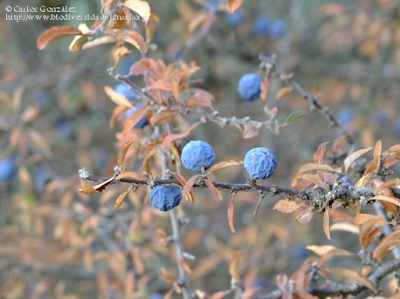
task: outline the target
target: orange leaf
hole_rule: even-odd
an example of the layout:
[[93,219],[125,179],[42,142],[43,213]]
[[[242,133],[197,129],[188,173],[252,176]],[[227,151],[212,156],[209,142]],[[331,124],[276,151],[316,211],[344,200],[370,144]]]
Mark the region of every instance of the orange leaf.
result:
[[142,180],[146,181],[147,179],[147,177],[139,173],[134,172],[130,171],[126,172],[124,172],[118,175],[117,180],[121,180],[127,178],[129,179]]
[[351,164],[356,160],[362,156],[369,152],[373,149],[371,146],[370,148],[357,150],[345,159],[343,164],[342,168],[344,171],[346,174]]
[[391,203],[397,206],[400,206],[400,200],[398,198],[394,197],[390,197],[382,195],[377,195],[372,198],[369,199],[372,200],[377,200]]
[[81,181],[81,189],[79,189],[80,192],[86,194],[98,193],[100,191],[98,191],[94,188],[88,184],[86,183],[82,180]]
[[170,144],[175,141],[180,140],[189,136],[192,131],[198,127],[198,125],[202,122],[197,122],[190,127],[187,132],[179,134],[168,134],[164,139],[162,143],[162,147],[165,148],[169,147]]
[[169,274],[165,269],[165,268],[162,267],[160,270],[162,278],[168,283],[174,283],[176,279],[174,275]]
[[200,175],[196,175],[192,177],[186,182],[187,183],[183,186],[182,193],[182,197],[186,198],[188,196],[192,189],[194,184],[196,183],[199,176]]
[[148,88],[151,89],[159,89],[167,91],[173,92],[174,90],[173,86],[169,83],[161,80],[159,80],[157,81]]
[[387,224],[387,222],[384,218],[383,216],[374,215],[368,214],[361,214],[361,213],[357,215],[354,218],[353,222],[358,225],[360,225],[364,224],[369,221],[373,219],[376,220],[375,225],[383,225]]
[[329,209],[326,209],[324,213],[323,220],[323,229],[326,236],[330,241],[331,238],[330,232],[329,217]]
[[234,206],[233,201],[234,197],[232,195],[232,197],[229,204],[227,214],[228,221],[230,229],[232,233],[235,233],[235,227],[234,210]]
[[154,149],[147,154],[143,162],[143,167],[146,173],[150,174],[150,175],[153,179],[153,176],[150,168],[150,164],[152,160],[152,157],[158,152]]
[[205,180],[204,178],[204,181],[208,187],[213,193],[217,198],[217,199],[222,200],[223,198],[221,193],[207,177]]
[[306,246],[306,248],[311,251],[320,256],[323,256],[332,250],[337,249],[336,247],[329,245],[318,246],[316,245],[310,245]]
[[112,116],[110,120],[110,129],[113,129],[115,125],[115,124],[118,119],[124,112],[128,110],[128,108],[124,106],[119,106],[114,109]]
[[292,88],[291,86],[288,86],[281,88],[278,92],[276,96],[276,97],[278,100],[283,98],[284,97],[288,95],[292,92]]
[[220,162],[212,166],[208,171],[207,175],[213,172],[227,167],[239,165],[243,164],[243,161],[239,160],[228,160],[230,161],[226,161]]
[[41,50],[45,49],[48,44],[53,41],[59,38],[67,36],[80,35],[82,35],[82,32],[78,29],[72,26],[55,26],[50,28],[44,32],[40,35],[37,41],[37,46],[39,50]]
[[318,263],[321,266],[319,267],[324,267],[327,262],[332,258],[335,256],[351,256],[355,254],[343,249],[332,249],[323,255],[321,259],[320,259]]
[[126,122],[125,122],[123,131],[123,135],[126,136],[132,128],[148,114],[148,112],[150,109],[149,107],[145,107],[145,108],[138,109],[135,111],[133,113]]
[[173,119],[174,119],[177,114],[178,114],[178,110],[164,110],[159,113],[160,114],[155,114],[150,118],[150,122],[151,126],[158,126],[169,122]]
[[320,144],[313,158],[314,162],[318,164],[322,164],[323,162],[323,160],[325,149],[329,142],[325,142],[321,144]]
[[323,164],[309,163],[304,165],[299,169],[299,173],[301,176],[301,174],[309,172],[318,170],[325,171],[333,173],[335,173],[335,170],[329,165]]
[[273,209],[276,210],[277,210],[283,213],[291,213],[297,210],[301,205],[297,203],[294,201],[285,200],[281,200],[277,202]]
[[373,219],[366,221],[364,224],[360,225],[360,231],[359,236],[360,244],[362,245],[364,249],[368,248],[368,247],[370,244],[371,239],[368,237],[371,230],[381,219],[377,218],[373,218]]
[[295,213],[296,217],[295,220],[298,221],[303,224],[307,223],[312,219],[313,215],[313,212],[307,207],[303,206],[299,208],[298,208]]
[[343,276],[351,279],[365,286],[369,289],[374,293],[376,293],[376,291],[372,283],[368,278],[364,277],[356,271],[345,268],[331,268],[327,270],[328,272],[339,276]]
[[116,209],[121,206],[126,197],[131,189],[131,187],[127,188],[122,194],[120,194],[116,200],[114,208]]
[[233,256],[230,263],[229,270],[230,276],[234,278],[237,282],[238,281],[240,280],[239,271],[239,260],[241,256],[242,252],[241,251],[237,251]]
[[122,6],[126,7],[131,10],[135,12],[144,20],[146,20],[146,24],[150,18],[151,14],[150,6],[149,6],[148,2],[140,0],[125,0],[122,4]]
[[394,180],[390,180],[385,182],[378,187],[375,191],[376,192],[382,191],[382,190],[393,186],[400,185],[400,179],[392,179]]
[[227,6],[230,13],[232,13],[240,7],[242,3],[242,0],[227,0]]
[[141,52],[146,54],[148,50],[145,42],[142,35],[136,31],[124,31],[122,32],[118,30],[109,30],[108,33],[117,38],[123,40],[123,41],[133,45],[135,47]]
[[185,272],[189,274],[193,273],[192,272],[192,271],[188,264],[184,262],[183,258],[181,261],[181,265]]
[[128,108],[132,108],[133,106],[131,102],[123,95],[114,91],[114,89],[108,86],[106,86],[105,85],[104,90],[111,100],[119,106],[123,106]]
[[121,167],[121,171],[122,170],[125,157],[126,154],[129,148],[132,144],[135,141],[131,139],[127,139],[122,145],[118,153],[117,158],[117,164]]

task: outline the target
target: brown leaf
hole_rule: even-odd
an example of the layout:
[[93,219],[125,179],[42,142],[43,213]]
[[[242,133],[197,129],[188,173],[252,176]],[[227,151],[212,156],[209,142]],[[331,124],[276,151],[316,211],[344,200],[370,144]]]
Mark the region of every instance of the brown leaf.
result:
[[400,200],[398,198],[394,197],[390,197],[382,195],[377,195],[372,198],[369,199],[372,200],[377,200],[391,203],[397,206],[400,206]]
[[325,142],[321,144],[320,144],[313,158],[314,162],[318,164],[322,164],[323,162],[324,153],[327,145],[328,145],[329,142]]
[[44,32],[40,35],[37,41],[37,46],[39,50],[41,50],[45,49],[48,44],[53,41],[59,38],[67,36],[80,35],[82,35],[82,33],[78,28],[71,26],[55,26],[50,28]]
[[205,178],[204,181],[208,187],[213,193],[217,198],[217,199],[222,200],[223,198],[221,193],[208,178]]
[[117,180],[128,179],[132,179],[136,180],[147,181],[147,177],[139,173],[134,172],[130,171],[126,172],[123,172],[117,176]]
[[339,223],[334,223],[330,228],[330,232],[339,230],[340,231],[344,231],[356,234],[359,234],[359,229],[356,225],[346,222],[337,222]]
[[181,265],[185,272],[189,274],[193,273],[192,272],[192,271],[188,264],[182,259],[181,261]]
[[376,293],[376,291],[372,283],[368,278],[364,277],[356,271],[345,268],[331,268],[326,270],[328,271],[328,272],[339,276],[343,276],[347,278],[349,278],[365,286],[369,289],[374,293]]
[[105,85],[104,90],[111,100],[119,106],[123,106],[128,108],[132,108],[133,106],[131,102],[123,95],[114,91],[114,89],[108,86],[106,86]]
[[120,207],[128,194],[130,192],[131,188],[132,187],[128,187],[122,194],[120,194],[116,200],[114,208],[116,209]]
[[234,205],[233,203],[234,197],[233,194],[229,204],[227,212],[228,223],[231,231],[233,233],[235,233],[235,226],[234,209]]
[[148,50],[145,42],[142,35],[136,31],[122,31],[122,32],[118,30],[113,29],[115,30],[109,30],[108,33],[117,38],[123,40],[123,41],[133,45],[135,47],[141,52],[146,54]]
[[384,218],[383,216],[367,214],[363,214],[359,213],[361,214],[356,215],[353,220],[354,224],[360,225],[364,224],[369,221],[373,219],[376,220],[375,225],[379,225],[378,226],[387,224],[387,222]]
[[97,193],[100,191],[98,191],[90,185],[86,183],[82,180],[81,181],[81,189],[79,189],[80,192],[84,194],[90,194]]
[[197,122],[190,127],[187,132],[179,134],[168,134],[164,139],[162,143],[162,147],[165,148],[169,147],[170,144],[175,141],[180,140],[189,136],[192,131],[198,127],[198,125],[202,122]]
[[165,231],[160,228],[158,228],[157,231],[157,235],[162,239],[167,239],[168,237],[168,236]]
[[302,224],[308,223],[312,218],[313,216],[313,212],[307,207],[303,206],[299,208],[295,211],[296,218],[294,219]]
[[330,231],[329,214],[329,209],[326,209],[323,216],[323,229],[326,236],[330,241],[331,238]]
[[367,185],[370,181],[374,175],[374,172],[370,172],[372,173],[369,173],[360,178],[355,184],[354,187],[359,188],[361,188],[367,186]]
[[135,125],[141,121],[144,117],[147,117],[147,115],[150,109],[150,107],[146,107],[144,108],[138,109],[135,111],[133,113],[126,121],[124,125],[123,134],[125,136],[133,129]]
[[152,157],[158,152],[154,149],[147,154],[143,162],[143,167],[146,173],[150,174],[150,175],[153,179],[153,175],[150,168],[150,164],[152,160]]
[[123,165],[125,157],[126,154],[129,148],[132,144],[135,141],[131,139],[127,139],[122,145],[118,153],[117,158],[117,163],[121,168],[121,172],[123,169]]
[[344,171],[346,174],[351,164],[356,160],[369,152],[373,149],[371,146],[370,148],[357,150],[345,159],[343,164],[342,168]]
[[400,241],[399,239],[400,235],[400,231],[398,230],[399,231],[395,231],[388,236],[385,237],[382,241],[375,249],[373,253],[373,258],[380,262],[385,255],[386,255],[395,248],[400,246]]
[[109,185],[114,181],[115,177],[114,176],[110,178],[109,178],[106,180],[102,182],[97,185],[96,184],[93,188],[100,192],[102,191]]
[[327,191],[330,191],[329,187],[326,184],[318,175],[304,174],[301,177],[302,179],[310,181],[319,186]]
[[310,245],[306,246],[306,248],[311,251],[320,256],[324,256],[325,255],[332,250],[337,249],[336,247],[329,245],[324,245],[320,246],[314,245]]
[[370,244],[371,239],[368,237],[371,230],[376,224],[376,223],[381,220],[378,218],[374,218],[370,220],[369,220],[360,226],[360,231],[359,236],[360,244],[364,247],[362,248],[367,249]]
[[110,120],[110,129],[113,129],[115,125],[115,124],[118,119],[123,113],[129,109],[130,108],[128,108],[124,106],[118,106],[114,109],[113,114]]
[[252,138],[258,135],[260,130],[260,128],[258,128],[255,126],[251,124],[245,123],[243,133],[243,138],[248,139]]
[[239,260],[241,256],[242,252],[241,251],[237,251],[233,256],[230,262],[229,271],[231,277],[238,281],[240,280],[239,269]]
[[155,114],[150,117],[150,122],[151,126],[158,126],[169,122],[174,119],[177,114],[178,114],[178,110],[162,110],[159,114]]
[[227,6],[230,13],[232,13],[239,8],[242,4],[242,0],[227,0]]
[[320,266],[321,267],[325,267],[326,263],[332,258],[335,256],[351,256],[355,254],[343,249],[333,249],[329,251],[322,256],[318,263]]
[[199,176],[200,175],[196,175],[192,177],[186,182],[187,183],[183,186],[182,193],[182,197],[185,198],[188,196],[192,189],[194,184],[196,183]]
[[264,81],[262,81],[261,86],[261,92],[260,97],[263,101],[267,100],[268,95],[269,87],[270,84],[268,79],[264,79]]
[[149,6],[148,2],[140,0],[125,0],[122,4],[122,6],[126,7],[131,10],[137,13],[141,18],[141,19],[146,20],[146,24],[150,18],[151,14],[150,6]]
[[375,167],[377,170],[380,166],[380,162],[382,150],[382,144],[381,140],[378,140],[375,146],[374,153],[374,161]]
[[158,89],[173,92],[174,90],[173,86],[169,83],[161,80],[157,80],[159,81],[153,82],[155,83],[150,86],[149,85],[149,89]]
[[309,163],[304,165],[299,169],[299,173],[301,176],[301,174],[309,172],[318,170],[325,171],[332,173],[335,173],[335,170],[329,165],[323,164]]
[[292,87],[290,86],[285,86],[287,87],[282,87],[278,92],[276,96],[276,97],[278,100],[283,98],[288,95],[292,92]]
[[291,213],[297,210],[301,205],[297,203],[294,201],[285,200],[281,200],[277,202],[273,209],[276,210],[277,210],[283,213]]
[[117,41],[114,37],[108,36],[104,36],[102,37],[96,38],[95,40],[86,42],[82,47],[82,50],[85,50],[93,48],[104,44],[113,43]]
[[118,64],[121,57],[127,57],[133,52],[129,50],[129,49],[124,46],[116,46],[112,51],[112,56],[115,67]]
[[394,180],[390,180],[385,182],[378,187],[375,191],[376,192],[378,192],[390,187],[400,185],[400,179],[392,179]]
[[169,274],[165,269],[163,266],[160,270],[161,274],[161,276],[164,280],[165,281],[168,283],[174,283],[176,279],[174,275]]
[[225,161],[215,164],[208,170],[207,175],[211,173],[224,168],[238,165],[242,165],[243,163],[243,161],[239,160],[228,160],[230,161]]
[[79,24],[78,29],[85,35],[81,35],[75,36],[74,40],[71,43],[69,47],[69,51],[76,51],[80,49],[81,48],[84,41],[87,38],[91,31],[84,22],[83,24]]

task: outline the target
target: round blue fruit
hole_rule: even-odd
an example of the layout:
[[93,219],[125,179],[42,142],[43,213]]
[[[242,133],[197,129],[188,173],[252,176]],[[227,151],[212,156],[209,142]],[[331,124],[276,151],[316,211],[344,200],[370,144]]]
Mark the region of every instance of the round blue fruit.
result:
[[164,297],[164,296],[158,293],[150,295],[151,296],[147,299],[163,299]]
[[243,75],[238,84],[238,91],[241,96],[247,101],[251,101],[255,100],[259,98],[261,93],[261,84],[263,80],[263,78],[259,75],[255,73],[248,73],[248,74]]
[[199,140],[195,141],[192,141],[186,144],[182,151],[181,157],[182,163],[186,169],[190,170],[196,173],[201,173],[201,167],[204,167],[206,169],[210,168],[215,162],[215,152],[211,146],[207,143]]
[[211,12],[216,11],[218,9],[219,5],[219,1],[217,0],[208,0],[205,5],[205,7],[206,11]]
[[271,21],[268,19],[264,17],[260,17],[256,19],[253,24],[253,30],[256,34],[266,36],[268,36],[270,31]]
[[338,115],[338,119],[341,124],[346,127],[348,124],[352,122],[355,118],[354,112],[349,108],[345,108],[341,110],[340,110]]
[[342,179],[343,182],[347,183],[352,186],[354,185],[354,181],[350,178],[347,176],[343,176]]
[[0,161],[0,181],[8,181],[12,179],[15,175],[16,174],[16,170],[15,163],[13,158],[10,157],[6,159]]
[[276,169],[277,165],[277,161],[273,153],[268,149],[263,147],[259,147],[251,150],[246,153],[244,161],[244,166],[252,179],[264,179],[269,178],[273,174]]
[[270,23],[268,34],[270,37],[277,38],[281,37],[285,34],[287,29],[286,27],[286,23],[282,20],[275,20]]
[[172,209],[181,203],[182,195],[180,187],[176,186],[164,187],[166,186],[155,186],[150,192],[150,204],[160,211],[168,211]]
[[241,25],[245,21],[246,17],[244,12],[239,10],[237,10],[231,14],[229,12],[226,16],[226,19],[227,23],[235,27],[237,27]]
[[125,96],[131,102],[136,100],[137,98],[137,93],[136,91],[129,88],[126,84],[120,83],[115,88],[115,92],[119,93]]
[[[126,118],[128,118],[132,116],[134,112],[145,107],[143,104],[139,104],[129,109],[126,113]],[[143,117],[134,127],[136,129],[141,129],[148,125],[149,123],[147,117]]]

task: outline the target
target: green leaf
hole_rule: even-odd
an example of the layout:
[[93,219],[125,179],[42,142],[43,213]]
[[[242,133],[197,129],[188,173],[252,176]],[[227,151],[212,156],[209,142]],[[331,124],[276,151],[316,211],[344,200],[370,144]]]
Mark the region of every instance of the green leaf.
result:
[[296,111],[292,113],[287,117],[287,118],[282,126],[283,127],[300,118],[306,116],[306,115],[307,114],[302,111]]

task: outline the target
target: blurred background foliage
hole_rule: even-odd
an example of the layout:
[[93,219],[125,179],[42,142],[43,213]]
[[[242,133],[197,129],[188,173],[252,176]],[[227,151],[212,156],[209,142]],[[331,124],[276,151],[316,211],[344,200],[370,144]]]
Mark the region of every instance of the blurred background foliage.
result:
[[[102,89],[105,85],[114,86],[118,83],[108,75],[107,68],[112,67],[111,44],[84,51],[68,52],[69,38],[52,43],[45,51],[38,51],[35,40],[44,30],[56,25],[78,25],[79,21],[10,21],[5,18],[5,6],[67,6],[76,8],[76,15],[100,15],[100,1],[57,0],[37,1],[0,1],[0,45],[0,282],[0,298],[147,298],[152,294],[165,293],[169,287],[160,277],[160,268],[165,267],[172,274],[175,270],[174,253],[167,247],[161,246],[156,232],[159,227],[170,233],[168,216],[148,206],[148,190],[142,188],[129,196],[129,201],[118,210],[114,210],[114,201],[122,189],[115,185],[99,195],[89,196],[79,193],[78,169],[84,167],[99,175],[108,175],[112,171],[118,149],[115,133],[108,125],[114,106]],[[151,8],[160,18],[153,41],[157,46],[148,56],[170,63],[185,56],[186,45],[198,32],[188,32],[190,22],[201,13],[212,14],[216,19],[206,36],[187,54],[187,61],[193,60],[202,68],[196,77],[204,80],[197,85],[215,94],[214,106],[221,115],[243,117],[248,115],[257,120],[265,120],[262,101],[244,102],[236,91],[237,82],[244,73],[257,71],[259,53],[278,55],[279,68],[294,74],[297,81],[333,111],[355,136],[361,147],[373,146],[379,138],[386,148],[395,143],[400,135],[399,111],[400,48],[399,3],[393,0],[326,1],[316,0],[259,0],[245,1],[239,12],[232,16],[223,11],[217,11],[218,1],[150,1]],[[327,244],[319,217],[304,225],[297,224],[292,217],[272,210],[277,198],[266,197],[257,217],[252,214],[258,199],[256,194],[240,194],[235,198],[236,234],[230,232],[226,216],[229,194],[224,192],[225,200],[221,202],[214,199],[208,190],[196,190],[196,204],[182,203],[178,211],[192,221],[184,229],[184,247],[198,259],[189,263],[193,270],[190,276],[194,287],[210,293],[229,288],[230,280],[228,269],[229,260],[236,250],[244,250],[242,272],[247,286],[257,285],[265,290],[273,290],[276,275],[293,272],[310,253],[304,247],[310,244]],[[201,125],[189,139],[202,139],[211,144],[217,153],[217,160],[241,159],[248,150],[257,146],[266,146],[276,153],[280,165],[268,183],[290,187],[293,175],[300,166],[308,161],[320,143],[328,141],[332,144],[338,135],[317,112],[309,110],[309,103],[294,93],[280,99],[270,96],[266,105],[278,108],[280,123],[294,110],[304,110],[308,116],[283,129],[278,137],[265,130],[256,138],[245,140],[235,128],[220,129],[214,124]],[[332,245],[358,252],[357,236],[347,233],[334,232]],[[243,167],[236,167],[213,175],[213,179],[230,182],[244,182],[247,178]],[[127,75],[130,65],[140,58],[140,53],[133,49],[133,55],[123,61],[118,71]],[[131,156],[131,169],[141,172],[141,163]],[[279,82],[273,82],[272,96],[280,89]],[[133,285],[135,295],[128,296]]]

